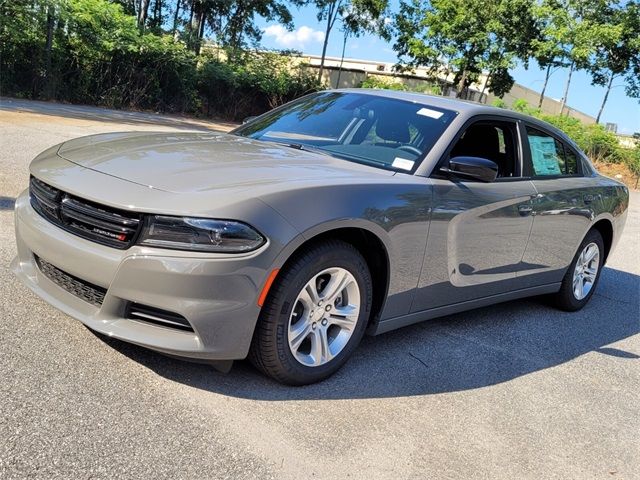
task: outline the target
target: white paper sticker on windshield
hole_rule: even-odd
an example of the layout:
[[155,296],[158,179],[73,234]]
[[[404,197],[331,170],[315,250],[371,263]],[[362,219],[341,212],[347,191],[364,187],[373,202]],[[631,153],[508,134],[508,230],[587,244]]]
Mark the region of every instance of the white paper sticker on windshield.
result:
[[421,115],[436,119],[438,119],[442,117],[443,113],[427,108],[421,108],[416,114]]
[[411,170],[413,167],[415,163],[414,161],[398,157],[396,157],[392,163],[392,167],[401,169],[406,170]]

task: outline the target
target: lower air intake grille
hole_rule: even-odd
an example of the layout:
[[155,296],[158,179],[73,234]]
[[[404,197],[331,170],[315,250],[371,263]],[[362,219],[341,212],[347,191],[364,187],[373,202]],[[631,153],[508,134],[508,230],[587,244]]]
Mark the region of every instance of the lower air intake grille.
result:
[[176,313],[171,312],[153,307],[134,303],[133,302],[128,305],[126,313],[126,318],[174,329],[193,332],[193,329],[187,320],[182,316]]
[[107,290],[101,287],[97,286],[78,278],[59,269],[53,265],[36,256],[35,259],[40,271],[53,282],[70,293],[89,303],[99,307],[102,305]]

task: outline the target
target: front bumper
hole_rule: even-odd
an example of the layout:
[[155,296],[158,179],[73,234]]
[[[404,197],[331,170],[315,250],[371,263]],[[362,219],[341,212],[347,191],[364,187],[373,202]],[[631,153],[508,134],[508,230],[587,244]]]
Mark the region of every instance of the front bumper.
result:
[[[234,360],[246,357],[260,309],[257,305],[257,299],[269,269],[259,267],[265,262],[255,260],[269,248],[268,244],[255,252],[241,255],[201,254],[136,246],[124,251],[100,245],[73,235],[53,225],[39,215],[30,205],[28,192],[24,192],[16,201],[15,222],[18,253],[11,266],[22,282],[44,300],[98,332],[171,355],[204,360]],[[36,261],[36,256],[68,274],[105,289],[104,300],[100,306],[91,304],[50,280],[40,269]],[[125,312],[130,301],[179,314],[186,318],[193,328],[193,332],[174,329],[126,318]]]

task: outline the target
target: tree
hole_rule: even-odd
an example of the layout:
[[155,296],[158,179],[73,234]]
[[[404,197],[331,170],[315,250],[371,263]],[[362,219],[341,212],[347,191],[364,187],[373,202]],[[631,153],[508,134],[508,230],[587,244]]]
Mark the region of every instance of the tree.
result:
[[609,27],[602,32],[594,61],[591,67],[592,85],[605,86],[605,93],[595,121],[599,123],[615,79],[626,76],[627,95],[633,98],[640,98],[640,91],[633,86],[638,82],[633,66],[637,65],[640,54],[640,38],[638,34],[640,30],[640,3],[632,1],[621,7],[617,2],[612,2],[608,7],[606,13],[606,22]]
[[542,33],[549,35],[552,41],[556,41],[562,50],[564,59],[569,68],[568,74],[560,107],[561,115],[567,102],[573,73],[577,70],[589,69],[600,36],[606,33],[608,26],[602,22],[603,10],[607,3],[602,0],[543,0],[543,7],[548,6],[550,21],[546,24],[547,29]]
[[[187,30],[184,35],[187,44],[198,55],[207,28],[214,40],[222,47],[228,47],[232,56],[236,55],[240,49],[247,45],[247,40],[254,45],[258,43],[261,38],[262,33],[255,23],[256,16],[281,23],[290,28],[293,26],[293,18],[286,3],[276,0],[241,0],[233,2],[225,0],[192,0]],[[301,1],[295,0],[289,3],[299,5]],[[176,19],[173,24],[178,24]]]
[[388,0],[355,0],[351,1],[341,0],[314,0],[311,2],[299,2],[302,3],[314,3],[318,11],[317,16],[318,21],[325,22],[325,32],[318,76],[320,82],[323,74],[327,47],[330,35],[337,20],[343,18],[343,32],[347,35],[355,34],[357,32],[368,31],[372,33],[378,33],[383,31],[370,27],[380,21],[384,21],[383,16],[388,6]]
[[531,0],[434,0],[428,1],[408,0],[401,3],[399,12],[394,19],[394,30],[397,38],[394,48],[398,53],[403,64],[411,67],[426,66],[437,78],[443,71],[447,75],[453,71],[457,97],[465,97],[468,87],[477,80],[483,69],[488,68],[490,77],[488,84],[490,90],[502,95],[512,87],[513,80],[508,71],[514,59],[521,56],[528,58],[530,30],[534,27],[531,12]]
[[343,41],[341,59],[336,82],[336,88],[338,88],[344,59],[346,46],[348,38],[352,36],[357,37],[364,33],[370,33],[375,34],[387,40],[390,40],[389,20],[385,13],[388,7],[388,0],[374,0],[367,2],[353,2],[347,5],[343,10],[341,17],[341,30],[343,34]]

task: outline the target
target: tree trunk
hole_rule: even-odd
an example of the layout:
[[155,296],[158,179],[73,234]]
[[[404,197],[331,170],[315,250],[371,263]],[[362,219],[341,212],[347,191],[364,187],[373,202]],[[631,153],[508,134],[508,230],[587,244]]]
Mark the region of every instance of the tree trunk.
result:
[[341,75],[342,68],[344,59],[346,46],[348,35],[347,31],[345,30],[343,42],[342,53],[338,73],[336,84],[336,88],[339,88],[339,86]]
[[545,76],[545,80],[543,86],[539,99],[538,108],[541,109],[542,107],[543,102],[545,93],[548,83],[551,71],[551,65],[550,63],[547,67]]
[[54,5],[49,5],[47,12],[47,28],[45,52],[45,94],[48,99],[52,92],[52,81],[51,77],[52,59],[52,53],[55,19]]
[[162,10],[163,6],[162,4],[162,0],[155,0],[154,9],[154,25],[157,29],[162,27]]
[[327,22],[321,58],[321,61],[318,74],[318,81],[320,82],[322,78],[324,67],[326,52],[328,44],[329,36],[335,22],[340,11],[340,6],[343,0],[339,0],[330,3],[328,12],[327,13]]
[[558,114],[562,115],[567,102],[569,89],[572,75],[574,69],[575,63],[573,60],[570,66],[569,73],[567,80],[563,97],[561,103],[560,109],[560,113]]
[[192,4],[192,8],[189,34],[190,46],[196,55],[199,55],[200,51],[201,41],[204,29],[205,8],[198,0],[194,0]]
[[172,34],[175,36],[177,29],[179,17],[180,7],[181,0],[176,0],[176,4],[174,14],[173,23]]
[[461,74],[460,78],[456,87],[456,98],[463,98],[463,94],[464,94],[467,75],[467,71],[466,67],[465,67]]
[[599,123],[602,114],[610,92],[614,78],[615,75],[612,73],[609,80],[604,98],[596,118],[596,123]]
[[[490,71],[483,85],[482,91],[481,92],[479,101],[484,103],[486,104],[487,102],[485,101],[483,102],[483,97],[485,93],[486,88],[492,76],[493,71]],[[488,98],[488,94],[486,98],[487,100]]]
[[146,24],[146,23],[148,12],[148,11],[150,0],[141,0],[140,3],[140,8],[138,14],[138,27],[143,30]]

